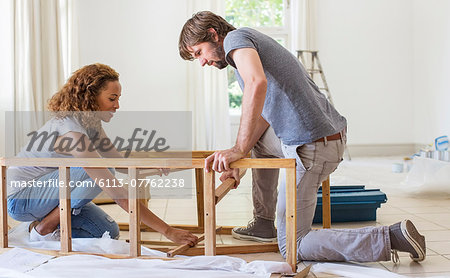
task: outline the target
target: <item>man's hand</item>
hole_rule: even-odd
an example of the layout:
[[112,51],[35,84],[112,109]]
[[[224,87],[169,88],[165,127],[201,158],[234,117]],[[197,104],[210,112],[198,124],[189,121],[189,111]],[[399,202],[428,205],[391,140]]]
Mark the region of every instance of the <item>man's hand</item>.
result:
[[234,178],[236,181],[234,186],[233,189],[236,189],[240,183],[240,181],[239,168],[233,168],[235,169],[231,169],[227,171],[226,171],[221,175],[220,180],[221,181],[223,182],[229,178]]
[[244,157],[245,155],[244,153],[238,150],[238,148],[234,147],[233,148],[216,152],[211,155],[205,159],[205,168],[208,173],[210,168],[212,165],[212,170],[219,172],[219,173],[230,170],[229,164],[240,159]]
[[170,226],[164,234],[167,238],[175,243],[180,244],[187,244],[192,247],[193,246],[198,242],[198,237],[189,232],[184,230],[171,227]]

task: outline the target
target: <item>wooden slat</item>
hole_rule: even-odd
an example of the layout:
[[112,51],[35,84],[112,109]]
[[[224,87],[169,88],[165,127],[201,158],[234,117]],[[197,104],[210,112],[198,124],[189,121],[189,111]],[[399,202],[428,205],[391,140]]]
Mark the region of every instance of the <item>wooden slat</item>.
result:
[[[132,158],[205,158],[214,153],[214,151],[166,151],[162,152],[131,152],[129,156],[127,157]],[[121,152],[124,154],[127,152]]]
[[[229,178],[226,180],[220,185],[215,189],[215,202],[216,204],[233,188],[236,182],[237,181],[233,178]],[[245,175],[246,169],[239,169],[239,177],[241,178]]]
[[202,229],[204,229],[205,222],[204,217],[204,173],[203,169],[195,169],[196,189],[196,194],[197,210],[198,226]]
[[232,168],[259,168],[266,169],[289,168],[295,168],[295,159],[280,159],[262,158],[258,159],[254,158],[250,159],[248,158],[244,158],[246,159],[241,159],[230,164],[231,169]]
[[[253,244],[244,244],[222,245],[216,245],[216,255],[235,254],[247,254],[256,253],[275,252],[279,251],[277,243],[257,243]],[[192,256],[203,255],[205,251],[205,246],[195,246],[186,250],[182,255]],[[151,248],[163,252],[167,252],[171,249],[167,247],[158,247],[152,246]]]
[[[177,255],[181,254],[188,250],[188,249],[194,247],[187,244],[184,244],[168,251],[167,252],[167,257],[173,257]],[[205,234],[203,234],[198,237],[198,240],[196,245],[205,239]],[[216,230],[216,234],[219,230],[220,232],[221,227],[219,227]]]
[[64,166],[67,167],[86,167],[88,168],[93,167],[106,168],[110,167],[119,168],[127,168],[131,167],[140,168],[178,168],[183,169],[200,168],[204,168],[204,159],[200,159],[180,158],[176,159],[140,158],[68,158],[60,158],[56,159],[50,158],[18,158],[14,157],[12,158],[6,158],[5,161],[6,166],[33,166],[56,167]]
[[207,172],[205,171],[204,195],[205,223],[205,255],[210,256],[214,256],[216,251],[216,225],[215,202],[215,172],[211,171]]
[[[204,159],[188,158],[166,159],[128,158],[127,159],[121,158],[60,158],[56,159],[50,158],[18,158],[17,157],[4,159],[5,166],[28,166],[51,167],[85,167],[90,168],[95,167],[106,168],[110,167],[119,168],[127,168],[131,167],[140,168],[178,168],[182,169],[199,168],[204,168]],[[270,158],[254,159],[245,158],[229,164],[231,168],[264,168],[268,169],[283,168],[295,168],[295,159],[268,159]]]
[[[129,156],[127,157],[132,158],[206,158],[214,153],[216,151],[166,151],[162,152],[131,152]],[[251,156],[249,152],[245,157],[247,158]],[[127,153],[125,151],[121,153],[123,154]]]
[[8,218],[7,211],[7,192],[6,185],[7,187],[6,180],[6,167],[4,166],[0,166],[0,221],[0,247],[3,248],[7,248],[8,246],[8,226],[7,222]]
[[[140,169],[137,171],[137,175],[138,179],[143,178],[150,176],[159,176],[161,175],[161,171],[158,169],[154,169],[150,168],[152,169]],[[185,169],[169,169],[169,174],[172,173],[183,171],[186,171],[191,169],[193,168],[189,168]]]
[[[167,241],[153,240],[141,240],[141,245],[150,245],[167,246],[177,246],[179,245],[171,241]],[[131,241],[128,239],[124,240],[128,243]]]
[[297,224],[296,213],[296,168],[291,168],[286,170],[286,259],[287,263],[291,266],[293,272],[296,273],[297,257],[297,252],[296,229],[296,222]]
[[135,167],[130,167],[128,170],[130,184],[128,188],[129,194],[128,202],[129,204],[129,221],[130,225],[129,229],[130,245],[130,256],[137,257],[141,255],[141,242],[140,237],[141,233],[139,228],[140,226],[140,205],[139,198],[140,192],[138,184],[131,182],[137,179],[137,171]]
[[60,231],[61,239],[60,237],[61,245],[61,253],[68,253],[72,251],[72,245],[71,222],[71,205],[70,188],[69,184],[70,180],[70,168],[66,167],[59,167],[59,181],[60,183],[59,192],[60,206],[59,204],[60,216]]
[[[204,227],[200,227],[196,225],[183,224],[180,224],[176,225],[171,225],[172,227],[186,230],[192,233],[204,233]],[[234,227],[235,229],[235,226],[222,226],[222,229],[216,234],[227,235],[231,235],[231,232]],[[118,223],[120,231],[129,231],[129,224],[127,223],[120,222]],[[156,232],[155,230],[142,223],[141,224],[141,232]]]
[[330,178],[328,175],[328,177],[322,184],[322,216],[323,228],[331,228],[331,212],[330,191]]

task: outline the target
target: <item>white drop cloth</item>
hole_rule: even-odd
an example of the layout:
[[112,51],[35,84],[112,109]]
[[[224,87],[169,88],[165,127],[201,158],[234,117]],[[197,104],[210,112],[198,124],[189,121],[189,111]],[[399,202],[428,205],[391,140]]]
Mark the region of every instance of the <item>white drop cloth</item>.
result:
[[[269,277],[271,273],[290,273],[290,267],[286,262],[256,261],[248,263],[241,259],[227,256],[215,256],[211,257],[205,256],[188,257],[182,260],[166,261],[155,259],[111,259],[103,257],[90,255],[72,255],[54,258],[30,271],[26,272],[26,276],[17,269],[11,269],[16,272],[14,276],[10,270],[9,275],[0,277],[73,277],[80,278],[85,277],[106,278],[121,277],[200,277]],[[128,254],[129,244],[124,241],[110,239],[106,233],[101,239],[72,239],[73,251],[96,253]],[[60,242],[29,242],[28,223],[21,223],[9,232],[9,245],[16,247],[35,248],[55,250],[60,250]],[[165,253],[143,247],[142,254],[147,255],[166,257]],[[0,255],[0,259],[8,253],[15,249]]]

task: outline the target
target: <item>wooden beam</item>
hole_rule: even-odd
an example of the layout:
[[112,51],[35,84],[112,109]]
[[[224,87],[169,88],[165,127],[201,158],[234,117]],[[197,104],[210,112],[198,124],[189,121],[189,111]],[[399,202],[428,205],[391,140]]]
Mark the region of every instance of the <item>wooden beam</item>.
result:
[[296,273],[297,259],[297,254],[296,225],[297,221],[296,216],[296,201],[297,197],[296,190],[296,168],[290,168],[286,170],[286,259],[287,263],[291,266],[293,272]]
[[[5,166],[27,166],[50,167],[75,167],[98,168],[106,168],[110,167],[119,168],[127,168],[131,167],[140,168],[178,168],[183,169],[200,168],[204,168],[204,159],[188,158],[169,159],[147,158],[69,158],[60,158],[56,159],[50,158],[20,158],[14,157],[3,159]],[[269,158],[255,159],[244,158],[230,164],[230,168],[265,168],[269,169],[284,168],[295,168],[295,159],[273,159]]]
[[[213,151],[165,151],[163,152],[131,152],[128,158],[205,158],[209,156],[215,152]],[[123,155],[127,152],[122,152]]]
[[[168,246],[177,246],[179,245],[171,241],[167,241],[153,240],[141,240],[141,245],[151,245]],[[128,239],[124,240],[128,243],[131,241]]]
[[204,159],[179,158],[177,159],[171,158],[167,159],[159,158],[126,158],[128,159],[120,158],[60,158],[56,159],[50,158],[18,158],[14,157],[12,158],[6,158],[5,161],[6,166],[33,166],[56,167],[64,166],[69,167],[106,168],[110,167],[119,168],[127,168],[131,167],[140,168],[178,168],[183,169],[200,168],[204,168]]
[[[171,225],[172,227],[186,230],[192,233],[204,233],[204,227],[200,227],[196,225],[183,224],[180,224],[176,225]],[[227,235],[231,235],[231,232],[234,227],[235,229],[235,226],[222,226],[222,229],[216,234]],[[120,231],[129,231],[129,224],[127,223],[120,222],[118,223]],[[153,229],[142,223],[141,224],[141,231],[144,232],[158,232]]]
[[198,226],[202,229],[204,229],[205,222],[204,217],[204,173],[203,169],[195,169],[196,189],[196,194],[197,210]]
[[328,228],[331,228],[331,212],[330,191],[330,177],[328,176],[326,180],[322,183],[322,217],[323,227],[324,229]]
[[[150,176],[159,176],[161,175],[161,171],[158,169],[151,168],[149,169],[140,169],[137,171],[137,175],[138,179],[143,178]],[[172,173],[177,172],[184,171],[192,169],[193,168],[188,168],[186,169],[169,169],[169,171],[167,172]]]
[[130,256],[137,257],[141,255],[141,242],[140,237],[141,233],[139,228],[140,226],[140,201],[139,203],[140,193],[139,186],[132,180],[137,181],[137,171],[135,167],[129,167],[128,171],[130,183],[128,188],[129,194],[128,200],[129,206],[129,219],[130,227],[129,231],[130,243]]
[[61,253],[68,253],[72,251],[72,245],[71,222],[71,205],[70,188],[69,184],[70,180],[70,167],[59,167],[59,198],[60,206],[59,204],[60,216],[60,225],[61,239],[60,237],[61,245]]
[[[226,180],[220,185],[215,189],[215,203],[217,204],[235,185],[236,181],[234,178],[229,178]],[[246,169],[239,169],[239,177],[241,178],[245,175]]]
[[282,159],[262,158],[245,158],[231,163],[230,166],[232,168],[256,168],[267,169],[288,168],[295,168],[295,159]]
[[204,197],[205,221],[205,255],[210,256],[214,256],[216,253],[216,229],[215,196],[215,172],[211,170],[207,173],[205,169]]
[[[184,244],[168,251],[167,253],[167,257],[173,257],[177,255],[181,254],[188,250],[188,249],[193,247],[188,244]],[[205,239],[205,234],[203,234],[198,237],[198,240],[196,245]],[[216,232],[220,230],[221,228],[222,227],[218,227],[216,230]]]
[[[128,158],[206,158],[214,153],[216,151],[166,151],[162,152],[131,152]],[[244,157],[248,158],[250,157],[250,153],[249,153]],[[123,151],[122,153],[123,155],[127,152]]]
[[0,248],[7,248],[8,246],[8,227],[7,220],[8,222],[7,207],[7,193],[6,174],[6,170],[7,170],[5,166],[0,166]]
[[[275,252],[279,251],[277,243],[257,243],[253,244],[239,244],[227,245],[223,244],[216,246],[216,255],[235,254],[247,254],[256,253]],[[193,256],[203,255],[205,252],[205,246],[195,246],[187,249],[182,255]],[[163,252],[167,252],[171,249],[167,247],[156,247],[152,246],[151,248]]]

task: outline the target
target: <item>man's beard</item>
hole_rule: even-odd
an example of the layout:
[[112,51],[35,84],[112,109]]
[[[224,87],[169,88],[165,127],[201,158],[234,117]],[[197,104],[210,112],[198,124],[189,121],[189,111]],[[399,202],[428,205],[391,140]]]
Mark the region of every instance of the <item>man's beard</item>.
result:
[[214,56],[219,58],[221,60],[215,61],[214,62],[214,66],[218,68],[218,69],[222,69],[228,66],[228,64],[225,59],[225,53],[222,45],[218,42],[213,44],[216,46],[214,52]]

